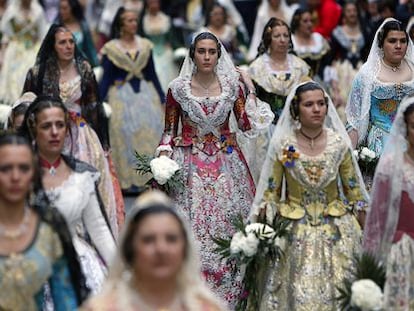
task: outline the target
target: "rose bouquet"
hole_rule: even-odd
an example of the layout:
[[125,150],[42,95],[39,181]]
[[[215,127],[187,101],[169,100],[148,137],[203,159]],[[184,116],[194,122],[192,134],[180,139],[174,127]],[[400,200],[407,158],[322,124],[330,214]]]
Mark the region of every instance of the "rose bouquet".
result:
[[163,190],[169,194],[174,190],[181,189],[183,186],[183,184],[180,167],[176,162],[168,157],[163,155],[155,158],[147,155],[142,155],[135,151],[135,157],[137,162],[136,169],[138,173],[142,175],[147,174],[152,174],[153,177],[146,183],[151,187]]
[[385,268],[379,262],[375,257],[367,253],[363,253],[363,254],[354,258],[355,270],[351,271],[351,276],[344,279],[342,286],[338,287],[339,294],[338,299],[341,305],[341,310],[352,311],[378,311],[383,310],[383,292],[386,276]]
[[375,152],[364,146],[361,146],[358,150],[354,150],[354,154],[358,161],[359,166],[362,172],[367,175],[373,176],[379,159],[378,158]]
[[243,294],[235,310],[246,310],[248,306],[252,310],[258,310],[261,292],[261,281],[264,276],[265,270],[269,262],[278,260],[283,256],[282,245],[282,239],[288,232],[287,228],[290,222],[279,218],[275,219],[272,225],[261,223],[244,224],[241,214],[234,222],[236,232],[230,239],[216,238],[212,239],[217,245],[216,251],[234,265],[244,267],[245,271],[243,282],[244,289]]

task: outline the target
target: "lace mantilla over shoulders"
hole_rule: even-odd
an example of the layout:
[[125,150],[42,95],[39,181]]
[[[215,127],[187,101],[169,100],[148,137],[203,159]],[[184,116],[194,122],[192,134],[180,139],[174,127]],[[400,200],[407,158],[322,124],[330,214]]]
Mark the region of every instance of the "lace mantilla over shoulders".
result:
[[240,87],[238,81],[236,82],[226,76],[220,76],[218,77],[221,88],[221,94],[218,96],[214,96],[207,98],[194,96],[191,92],[191,80],[187,80],[180,77],[177,78],[170,83],[169,87],[175,100],[179,103],[183,111],[187,113],[190,119],[195,123],[199,125],[200,134],[204,135],[212,132],[216,137],[220,137],[220,133],[216,129],[224,123],[228,117],[230,112],[233,108],[234,103],[238,97]]
[[[326,129],[327,133],[327,144],[324,151],[315,156],[309,156],[301,152],[297,142],[296,134],[291,135],[282,141],[282,149],[278,153],[278,158],[281,162],[283,154],[283,150],[287,149],[292,145],[299,154],[299,158],[295,161],[295,165],[291,168],[289,168],[289,172],[293,177],[296,180],[305,187],[309,187],[322,189],[329,185],[334,180],[337,178],[340,166],[345,156],[349,149],[344,139],[340,135],[329,129]],[[316,174],[318,178],[312,178]]]

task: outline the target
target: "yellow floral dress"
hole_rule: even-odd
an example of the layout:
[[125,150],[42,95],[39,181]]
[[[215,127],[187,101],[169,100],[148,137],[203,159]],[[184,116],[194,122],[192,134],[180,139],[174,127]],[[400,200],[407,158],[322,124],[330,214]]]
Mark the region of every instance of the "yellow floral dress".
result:
[[271,206],[278,216],[291,220],[290,231],[285,244],[285,256],[279,261],[271,264],[264,290],[260,310],[310,310],[321,311],[339,309],[335,298],[338,294],[336,286],[340,285],[351,264],[352,254],[360,250],[361,236],[361,229],[355,216],[357,210],[366,207],[354,168],[350,150],[343,138],[331,130],[327,130],[327,144],[323,152],[316,156],[309,156],[300,152],[295,134],[282,140],[282,149],[273,167],[273,171],[268,181],[268,187],[264,194],[263,201]]

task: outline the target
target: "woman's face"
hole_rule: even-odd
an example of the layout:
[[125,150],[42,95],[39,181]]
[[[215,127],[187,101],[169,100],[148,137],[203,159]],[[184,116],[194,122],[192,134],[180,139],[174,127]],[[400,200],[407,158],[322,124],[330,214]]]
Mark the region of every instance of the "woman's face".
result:
[[273,10],[277,10],[279,8],[280,4],[280,0],[268,0],[268,2],[270,6]]
[[210,13],[210,25],[217,27],[220,27],[224,25],[225,23],[225,13],[223,8],[219,6],[214,6]]
[[273,53],[273,52],[278,53],[287,53],[289,48],[290,40],[289,32],[287,27],[285,26],[274,26],[272,30],[271,37],[270,52]]
[[315,129],[322,127],[324,122],[327,111],[327,104],[325,101],[324,93],[320,90],[310,90],[304,92],[300,94],[299,111],[299,120],[302,126],[302,127]]
[[210,39],[202,39],[197,42],[195,46],[194,61],[198,72],[209,73],[213,72],[218,60],[218,55],[217,44],[214,40]]
[[408,44],[406,36],[404,31],[398,31],[392,30],[387,33],[383,46],[384,59],[390,63],[394,64],[399,65],[405,56],[407,49]]
[[160,0],[147,0],[146,5],[147,3],[147,8],[149,12],[149,13],[154,14],[160,11]]
[[305,12],[300,16],[300,20],[299,24],[298,31],[304,34],[308,35],[312,34],[313,30],[313,26],[311,14],[309,12]]
[[126,35],[134,35],[137,33],[138,27],[138,18],[136,13],[132,11],[127,11],[122,14],[122,22],[121,33],[123,33]]
[[358,19],[358,14],[356,5],[353,3],[348,3],[344,8],[344,23],[353,25],[357,23]]
[[34,176],[33,157],[32,153],[29,147],[25,145],[5,145],[0,148],[0,200],[4,203],[13,204],[20,203],[26,199],[27,195],[30,191],[32,181]]
[[73,16],[72,13],[71,8],[68,1],[66,0],[61,0],[60,3],[59,12],[63,22],[71,20]]
[[55,35],[55,49],[57,56],[58,60],[63,61],[69,61],[73,60],[74,56],[75,48],[75,42],[72,33],[69,31],[58,31]]
[[133,240],[134,256],[133,268],[138,279],[146,281],[146,280],[159,281],[175,279],[177,276],[183,264],[185,257],[185,253],[186,243],[184,234],[180,224],[175,217],[167,213],[147,215],[139,224],[136,230],[135,235]]
[[407,139],[410,146],[414,149],[414,112],[412,112],[408,115],[407,122]]
[[65,137],[67,132],[67,128],[64,111],[61,108],[55,107],[43,109],[36,116],[36,122],[35,129],[36,141],[40,154],[45,155],[57,156],[62,152],[64,144]]

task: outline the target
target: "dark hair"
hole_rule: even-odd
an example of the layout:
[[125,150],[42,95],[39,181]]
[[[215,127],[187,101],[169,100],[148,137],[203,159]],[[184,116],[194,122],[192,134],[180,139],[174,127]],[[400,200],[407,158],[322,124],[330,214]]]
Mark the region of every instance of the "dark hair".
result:
[[[123,16],[125,12],[134,12],[135,14],[135,11],[129,10],[124,7],[120,7],[116,13],[112,23],[111,26],[110,38],[113,39],[115,39],[120,38],[121,34],[121,30],[123,25]],[[138,21],[138,15],[137,17],[137,23]]]
[[340,19],[340,23],[343,24],[343,20],[345,16],[345,10],[346,6],[350,5],[354,5],[355,6],[357,11],[357,17],[359,22],[360,16],[360,14],[358,5],[356,1],[352,0],[348,0],[346,1],[345,1],[342,7],[342,10]]
[[120,247],[121,251],[121,255],[129,266],[132,266],[135,258],[135,250],[133,247],[133,241],[139,225],[143,222],[146,217],[153,215],[166,214],[170,215],[177,220],[180,225],[184,238],[186,242],[185,249],[185,256],[187,256],[188,241],[188,237],[182,221],[175,211],[172,207],[165,204],[158,203],[154,203],[138,211],[130,221],[129,225],[126,232],[124,241]]
[[412,104],[408,105],[403,114],[405,123],[407,124],[408,123],[408,119],[413,112],[414,114],[414,103],[410,103]]
[[[68,2],[72,14],[78,22],[81,22],[85,20],[83,9],[79,1],[77,0],[65,0]],[[57,19],[59,22],[63,22],[63,21],[60,14],[60,7],[59,9],[59,13]]]
[[223,10],[224,14],[224,22],[227,23],[227,19],[228,17],[226,8],[219,3],[218,2],[214,2],[208,9],[205,16],[206,16],[205,26],[207,26],[210,24],[211,16],[212,11],[217,7],[221,8]]
[[[311,81],[304,84],[303,84],[297,88],[294,96],[291,102],[290,109],[290,113],[292,117],[295,121],[299,119],[299,105],[302,99],[300,97],[301,94],[308,91],[318,90],[322,91],[323,94],[325,94],[324,90],[321,85],[313,81]],[[328,102],[328,97],[324,97],[325,102],[326,106]]]
[[21,115],[25,115],[30,103],[28,102],[21,102],[21,103],[12,109],[10,115],[8,119],[8,123],[7,127],[8,129],[12,129],[14,125],[14,122],[15,118]]
[[272,29],[278,26],[284,26],[287,28],[289,36],[289,48],[288,53],[292,51],[293,49],[293,45],[291,36],[291,32],[290,28],[287,23],[280,19],[273,17],[269,19],[269,20],[266,24],[263,31],[262,35],[262,39],[260,44],[258,48],[258,55],[261,55],[265,53],[270,47],[272,39]]
[[205,40],[207,39],[212,40],[216,43],[217,49],[218,58],[220,58],[221,54],[221,44],[217,38],[216,36],[209,32],[202,32],[196,36],[190,46],[189,50],[189,54],[191,59],[194,60],[196,44],[199,42],[197,41]]
[[311,14],[311,11],[307,8],[298,8],[294,13],[292,17],[291,23],[291,27],[290,29],[291,33],[295,34],[300,25],[300,21],[302,17],[303,14],[307,13]]
[[36,124],[36,118],[39,113],[46,109],[55,107],[61,109],[64,113],[65,117],[65,121],[68,127],[68,130],[70,130],[69,123],[69,114],[68,110],[61,100],[62,99],[43,95],[38,96],[28,108],[25,114],[24,121],[19,131],[20,135],[33,142],[36,136],[35,130]]
[[[0,149],[4,146],[10,145],[19,146],[25,146],[29,149],[32,156],[32,161],[34,170],[33,181],[32,179],[33,185],[33,189],[32,189],[34,193],[38,193],[39,191],[43,191],[43,188],[41,178],[40,168],[38,164],[38,160],[36,155],[33,151],[32,147],[29,141],[25,137],[12,133],[4,133],[0,135]],[[30,196],[30,194],[27,195]]]
[[392,20],[384,24],[382,28],[378,34],[378,46],[379,48],[383,48],[384,43],[387,36],[390,31],[400,31],[404,32],[407,41],[407,43],[409,39],[408,35],[401,22],[397,20]]

